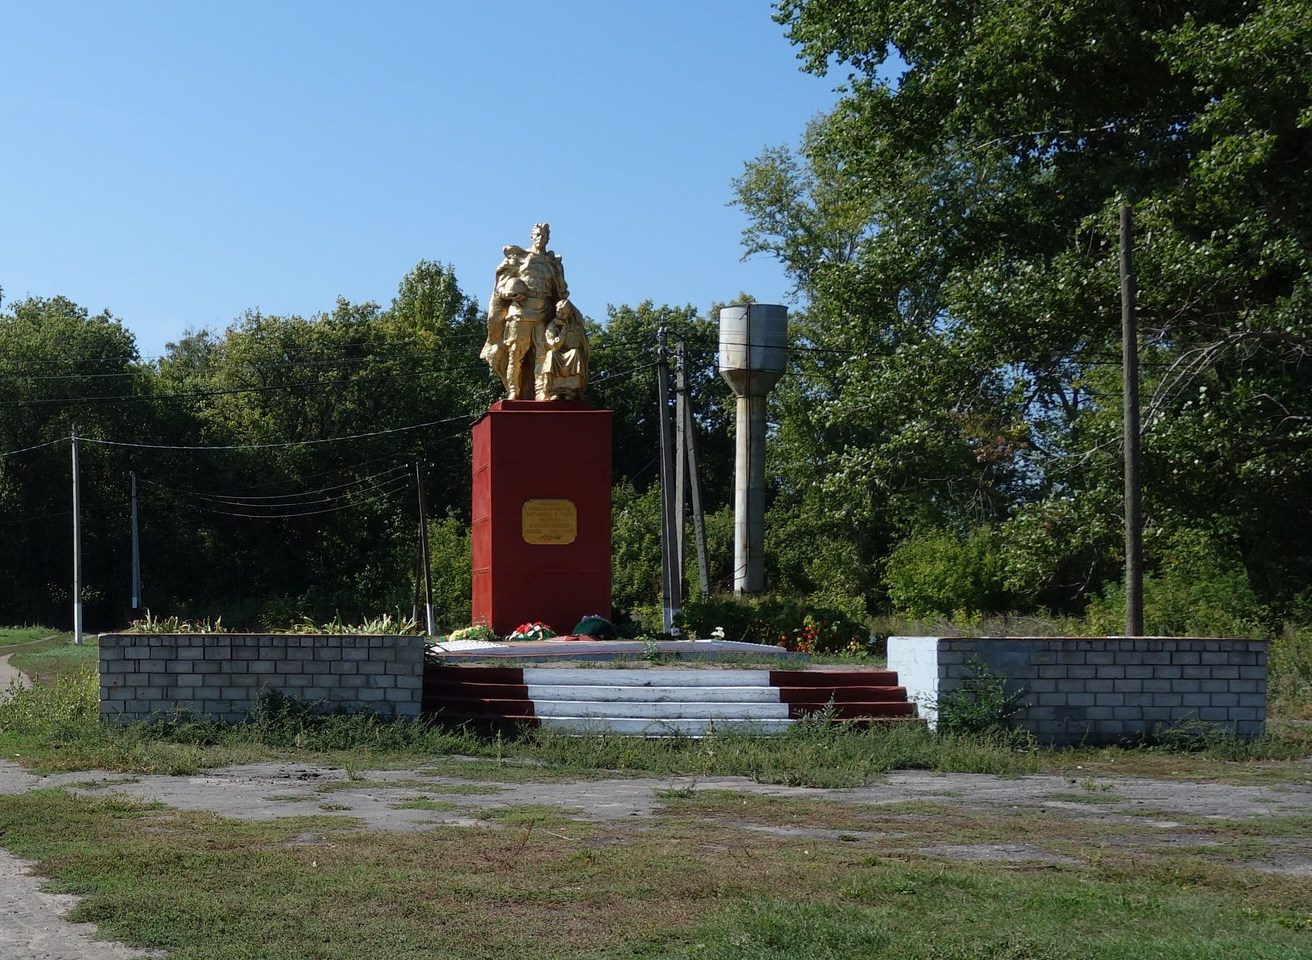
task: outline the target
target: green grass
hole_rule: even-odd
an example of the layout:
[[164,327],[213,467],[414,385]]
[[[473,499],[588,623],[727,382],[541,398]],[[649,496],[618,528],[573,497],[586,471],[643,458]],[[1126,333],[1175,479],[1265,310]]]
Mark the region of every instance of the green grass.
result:
[[[0,797],[0,833],[14,854],[37,860],[52,889],[84,896],[72,919],[94,921],[111,937],[170,952],[172,960],[403,958],[819,957],[930,960],[985,957],[1015,960],[1297,958],[1312,952],[1312,883],[1305,878],[1257,873],[1230,862],[1242,837],[1225,821],[1212,825],[1209,847],[1183,856],[1153,842],[1147,827],[1110,857],[1088,842],[1072,864],[953,862],[914,849],[943,840],[943,828],[926,805],[875,813],[850,804],[782,800],[743,811],[740,797],[715,791],[697,806],[679,799],[655,823],[619,830],[573,821],[555,807],[486,811],[496,830],[442,827],[411,834],[376,834],[326,818],[297,817],[256,824],[164,809],[113,795],[76,796],[58,789]],[[961,843],[1028,835],[1034,843],[1069,851],[1077,847],[1046,829],[1048,817],[978,816],[974,830],[948,824]],[[832,841],[747,828],[797,819],[842,822],[845,808],[865,828],[881,817],[884,830],[843,833]]]
[[[92,794],[47,790],[0,797],[0,843],[17,855],[36,860],[51,889],[82,895],[73,919],[97,921],[107,935],[188,960],[483,957],[888,958],[892,960],[1028,960],[1250,957],[1269,960],[1312,956],[1312,879],[1253,868],[1288,854],[1312,859],[1311,817],[1215,820],[1144,813],[1134,818],[1066,817],[1051,809],[978,808],[931,800],[873,806],[818,796],[763,797],[737,791],[672,788],[660,794],[656,820],[612,825],[584,822],[553,806],[486,807],[483,829],[437,826],[420,833],[374,833],[348,818],[292,817],[257,823],[171,810],[116,795],[109,786]],[[491,736],[412,722],[315,715],[292,701],[268,701],[247,724],[224,726],[175,717],[151,724],[102,724],[98,718],[92,642],[83,648],[22,633],[21,664],[39,677],[35,688],[0,696],[0,755],[43,769],[110,769],[124,773],[188,773],[243,760],[291,759],[348,769],[348,787],[404,788],[421,794],[399,805],[438,812],[457,808],[441,796],[486,792],[507,783],[624,776],[697,778],[730,775],[801,786],[849,786],[906,768],[1008,774],[1061,771],[1080,786],[1055,798],[1093,805],[1118,802],[1105,777],[1139,773],[1241,782],[1308,782],[1307,752],[1298,738],[1049,753],[1020,736],[937,736],[912,723],[858,731],[816,721],[778,738],[565,737],[537,731]],[[961,862],[950,851],[993,844],[1037,851],[1022,861]],[[371,780],[366,770],[410,769],[405,780]],[[325,811],[340,810],[327,784],[317,800]],[[17,651],[14,631],[0,631],[0,652]]]

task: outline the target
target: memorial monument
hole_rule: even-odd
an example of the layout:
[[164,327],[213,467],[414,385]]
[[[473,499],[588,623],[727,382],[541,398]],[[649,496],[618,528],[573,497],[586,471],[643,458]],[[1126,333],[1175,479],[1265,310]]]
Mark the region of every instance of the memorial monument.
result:
[[480,355],[495,370],[507,393],[473,424],[472,598],[473,620],[505,635],[524,622],[545,621],[558,634],[566,633],[586,615],[611,616],[611,414],[582,399],[588,384],[589,345],[581,316],[570,300],[561,257],[548,249],[550,225],[538,222],[531,230],[530,247],[503,246],[488,306],[487,337]]

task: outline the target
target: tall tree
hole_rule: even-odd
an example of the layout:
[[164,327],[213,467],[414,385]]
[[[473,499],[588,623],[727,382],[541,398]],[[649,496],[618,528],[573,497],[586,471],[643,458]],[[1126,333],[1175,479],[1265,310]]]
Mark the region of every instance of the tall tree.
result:
[[[778,15],[811,73],[848,66],[848,86],[836,109],[808,129],[799,154],[772,149],[751,163],[735,190],[751,221],[745,241],[784,260],[808,302],[806,331],[832,370],[816,401],[799,405],[799,428],[823,437],[832,465],[867,461],[871,485],[897,480],[893,453],[910,451],[920,507],[896,510],[849,481],[845,494],[896,527],[915,526],[925,506],[950,514],[934,523],[959,523],[979,510],[1010,518],[1013,585],[1045,600],[1072,602],[1115,568],[1116,541],[1104,516],[1118,463],[1112,417],[1120,386],[1107,367],[1116,362],[1116,209],[1128,201],[1136,210],[1149,394],[1145,442],[1150,526],[1185,525],[1215,529],[1216,549],[1238,551],[1264,598],[1287,602],[1312,573],[1308,366],[1312,329],[1307,312],[1312,141],[1312,13],[1306,0],[1140,4],[1034,0],[783,0]],[[845,418],[867,432],[864,437],[814,431],[840,427]],[[969,482],[969,451],[978,459],[985,486]]]

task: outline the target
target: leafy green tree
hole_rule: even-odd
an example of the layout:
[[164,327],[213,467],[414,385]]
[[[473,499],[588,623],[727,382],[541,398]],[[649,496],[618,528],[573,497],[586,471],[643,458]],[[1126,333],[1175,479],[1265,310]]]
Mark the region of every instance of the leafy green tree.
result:
[[139,363],[134,337],[108,311],[94,315],[66,298],[29,298],[11,303],[0,315],[0,454],[0,528],[6,548],[0,554],[0,618],[12,622],[70,623],[72,607],[72,530],[70,438],[75,427],[86,442],[80,445],[84,619],[89,629],[116,622],[128,604],[129,564],[127,517],[129,466],[123,450],[96,444],[96,440],[140,436],[151,429],[151,411],[140,399],[148,392],[149,371]]
[[[734,189],[748,217],[747,249],[768,252],[787,264],[807,305],[798,327],[813,353],[794,397],[781,396],[780,460],[804,488],[780,501],[818,530],[838,510],[854,517],[856,568],[873,571],[894,543],[911,531],[995,521],[1007,552],[1008,581],[1057,606],[1077,604],[1115,570],[1119,419],[1117,208],[1134,208],[1147,393],[1144,462],[1150,528],[1216,526],[1236,547],[1260,600],[1287,604],[1312,575],[1309,438],[1308,293],[1312,90],[1312,18],[1307,3],[1293,0],[1148,4],[1021,0],[783,0],[777,12],[809,71],[850,70],[838,107],[808,127],[799,151],[769,150],[750,164]],[[878,587],[859,585],[877,603]]]

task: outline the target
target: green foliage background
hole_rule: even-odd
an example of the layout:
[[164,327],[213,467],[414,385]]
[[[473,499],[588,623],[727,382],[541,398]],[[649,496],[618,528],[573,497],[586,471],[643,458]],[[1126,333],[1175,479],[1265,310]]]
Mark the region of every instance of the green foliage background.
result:
[[[1282,623],[1312,616],[1312,122],[1312,4],[1308,0],[1127,4],[1105,0],[781,0],[774,12],[808,72],[845,81],[835,109],[811,121],[795,147],[767,147],[729,187],[746,220],[745,252],[778,258],[796,284],[788,371],[770,398],[767,578],[777,599],[862,620],[885,615],[975,618],[1000,612],[1088,617],[1092,628],[1117,629],[1122,599],[1118,210],[1132,208],[1141,336],[1148,621],[1150,632],[1279,634]],[[223,331],[190,331],[158,358],[143,361],[125,324],[56,296],[3,303],[0,320],[0,621],[63,623],[69,606],[68,436],[81,435],[87,624],[120,626],[126,613],[129,475],[141,481],[144,598],[158,612],[241,624],[409,611],[414,602],[415,463],[422,467],[440,609],[452,628],[466,618],[469,425],[499,392],[478,354],[484,318],[447,266],[424,260],[402,279],[391,305],[340,303],[308,318],[248,313]],[[732,398],[715,373],[716,308],[642,304],[611,306],[592,324],[592,401],[615,412],[615,600],[627,610],[655,603],[659,582],[655,334],[686,341],[711,544],[711,595],[731,586]]]

